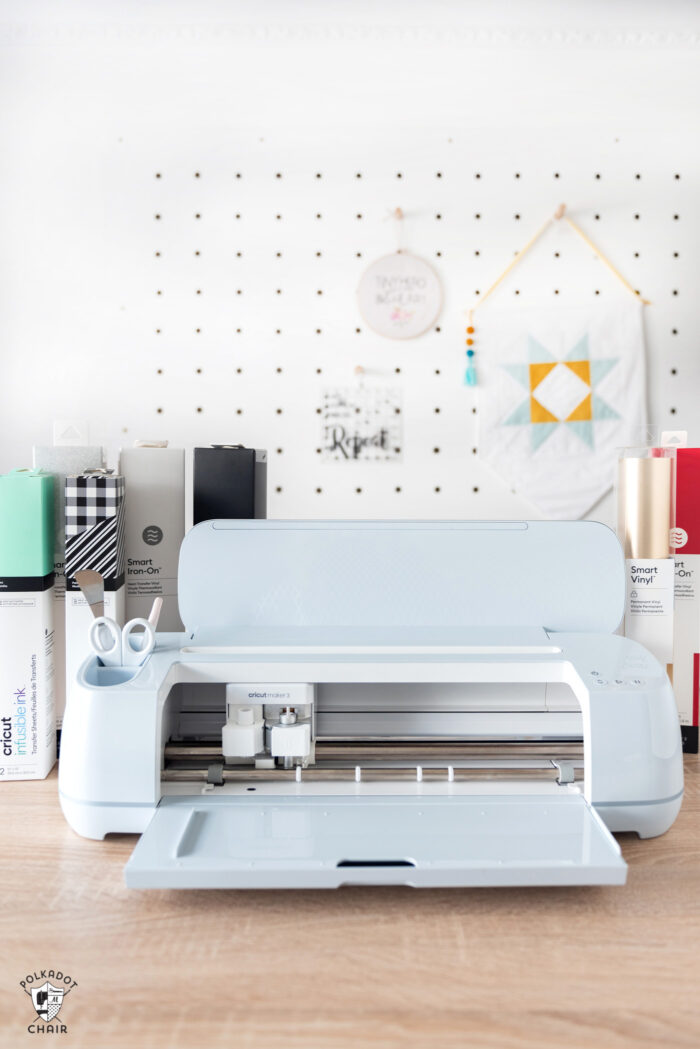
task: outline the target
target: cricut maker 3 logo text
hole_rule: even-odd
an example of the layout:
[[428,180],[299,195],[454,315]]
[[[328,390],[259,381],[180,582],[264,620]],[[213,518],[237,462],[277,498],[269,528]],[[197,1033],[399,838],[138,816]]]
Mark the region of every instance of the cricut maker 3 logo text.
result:
[[28,1025],[27,1031],[32,1034],[67,1034],[67,1026],[63,1023],[53,1023],[61,1009],[65,996],[78,985],[74,979],[61,971],[49,969],[27,974],[25,978],[19,981],[20,986],[31,999],[37,1018]]

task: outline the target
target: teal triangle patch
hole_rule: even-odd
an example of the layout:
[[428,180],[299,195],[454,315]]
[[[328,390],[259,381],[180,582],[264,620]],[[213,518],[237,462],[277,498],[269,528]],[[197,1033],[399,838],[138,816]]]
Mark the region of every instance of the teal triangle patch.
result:
[[585,444],[592,448],[594,447],[594,440],[593,423],[590,421],[572,421],[565,424],[574,431]]
[[591,375],[591,384],[593,388],[606,376],[619,361],[619,358],[601,359],[591,361],[590,365]]
[[585,334],[577,343],[569,353],[566,358],[567,361],[589,360],[589,355],[588,334]]
[[518,425],[529,424],[531,420],[530,415],[530,403],[529,398],[524,401],[513,411],[511,415],[504,420],[501,425]]
[[530,335],[528,337],[528,352],[530,363],[542,363],[557,360],[545,347]]
[[513,378],[527,389],[529,390],[529,370],[528,365],[522,364],[507,364],[502,366]]
[[619,419],[620,415],[605,401],[600,397],[594,393],[592,397],[592,415],[595,420],[612,419]]
[[539,423],[533,425],[531,431],[531,446],[533,451],[536,451],[553,432],[558,427],[559,423]]

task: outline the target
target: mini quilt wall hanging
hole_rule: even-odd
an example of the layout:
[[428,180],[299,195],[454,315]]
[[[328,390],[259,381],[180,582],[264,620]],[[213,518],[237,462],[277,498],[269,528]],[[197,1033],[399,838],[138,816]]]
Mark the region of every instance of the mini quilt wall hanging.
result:
[[[614,271],[628,290],[610,300],[600,299],[588,306],[569,307],[559,303],[538,308],[498,310],[495,301],[474,320],[474,310],[468,315],[472,350],[467,359],[467,384],[476,385],[475,351],[478,347],[478,441],[480,457],[519,494],[533,503],[546,518],[575,519],[589,511],[613,485],[619,447],[634,444],[646,421],[645,360],[642,308],[645,301]],[[543,228],[511,264],[511,269],[547,227]]]

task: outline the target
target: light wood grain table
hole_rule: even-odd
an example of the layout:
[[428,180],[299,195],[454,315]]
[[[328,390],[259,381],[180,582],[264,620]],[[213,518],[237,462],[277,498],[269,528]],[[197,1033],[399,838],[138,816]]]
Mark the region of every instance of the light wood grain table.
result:
[[[10,1047],[56,1045],[84,1049],[182,1049],[335,1049],[339,1047],[543,1047],[614,1049],[623,1046],[700,1046],[700,776],[697,758],[686,757],[686,797],[678,820],[667,836],[643,842],[628,834],[620,839],[630,869],[626,888],[432,890],[351,888],[328,892],[126,891],[122,869],[137,839],[124,835],[97,842],[80,839],[64,822],[58,805],[56,774],[44,782],[4,783],[0,789],[0,1045]],[[64,1036],[28,1034],[34,1011],[19,979],[42,968],[60,970],[78,981],[58,1016],[68,1029]]]

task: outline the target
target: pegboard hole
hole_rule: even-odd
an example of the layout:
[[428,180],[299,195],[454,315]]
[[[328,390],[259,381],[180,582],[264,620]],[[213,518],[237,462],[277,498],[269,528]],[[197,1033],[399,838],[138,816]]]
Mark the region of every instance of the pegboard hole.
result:
[[440,452],[440,448],[438,447],[434,447],[433,449],[433,453],[435,454],[439,454]]
[[198,220],[201,219],[201,213],[195,213],[195,214],[194,218]]
[[281,179],[282,178],[282,174],[278,172],[275,176],[277,179]]
[[361,220],[363,217],[362,213],[357,213],[356,215],[356,219]]
[[670,414],[676,414],[676,408],[674,407],[673,406],[670,410]]
[[322,492],[322,488],[318,487],[315,490],[317,494],[321,494]]
[[162,333],[161,332],[161,329],[155,329],[155,333],[158,334]]
[[435,406],[434,411],[435,414],[439,414],[441,411],[440,407],[436,407]]
[[196,410],[197,413],[201,413],[203,412],[203,408],[201,407],[197,407]]
[[282,256],[282,252],[278,252],[280,251],[276,252],[276,256],[277,258],[281,258]]
[[156,410],[158,414],[162,414],[163,413],[163,409],[164,408],[160,407],[156,409]]
[[437,367],[434,371],[434,374],[438,375],[441,374],[441,370],[438,368]]
[[161,256],[161,252],[159,251],[157,251],[154,253],[156,257],[160,257]]
[[241,218],[241,214],[240,213],[236,213],[235,216],[236,220],[238,220]]
[[194,175],[195,178],[200,178],[200,172],[195,172]]
[[519,172],[516,172],[514,176],[516,179],[520,179],[521,176]]
[[440,486],[436,486],[434,489],[435,494],[436,493],[440,493],[441,491],[441,490]]
[[163,374],[163,370],[162,368],[158,368],[157,370],[157,374],[161,375]]
[[641,178],[641,174],[638,173],[634,175],[636,180],[640,180]]
[[478,486],[474,486],[472,490],[473,490],[474,493],[478,493],[479,491],[479,490]]
[[355,490],[356,494],[360,494],[362,493],[362,489],[361,487],[357,487]]
[[236,369],[236,373],[238,374],[242,374],[243,370],[241,367],[237,367]]
[[239,172],[237,172],[235,176],[237,180],[242,178],[242,174]]
[[361,258],[362,257],[362,253],[358,251],[357,253],[356,251],[356,256],[357,258]]
[[560,257],[560,253],[558,252],[554,252],[554,256],[555,258],[559,258]]
[[598,173],[595,174],[595,179],[599,180],[601,179],[601,175]]
[[322,218],[322,214],[317,212],[315,216],[317,220],[323,219]]
[[276,454],[283,454],[283,449],[281,448],[277,448],[276,450]]
[[322,255],[323,254],[319,251],[318,251],[314,254],[316,254],[316,257],[321,257]]
[[600,216],[599,214],[595,214],[594,216],[594,220],[598,221],[600,220]]
[[442,257],[442,252],[440,251],[436,251],[436,257]]
[[438,213],[435,216],[436,220],[441,220],[442,218],[442,214]]
[[635,220],[639,220],[640,218],[640,214],[637,213],[633,215]]
[[281,493],[283,489],[282,488],[281,486],[277,486],[275,490],[277,493]]
[[676,375],[677,374],[677,370],[676,368],[672,368],[671,367],[670,372],[672,375]]
[[677,252],[673,252],[673,256],[674,258],[678,258],[679,256],[679,252],[675,251]]
[[[159,179],[163,176],[160,175],[162,174],[158,172],[159,173],[155,173],[155,178]],[[676,176],[677,179],[680,176]]]
[[477,454],[478,450],[475,446],[473,449],[472,447],[472,454]]
[[280,368],[279,365],[276,369],[276,373],[280,374],[283,370],[281,366]]
[[395,373],[399,374],[401,372],[401,368],[400,367],[396,367],[395,369]]
[[315,330],[317,335],[322,333],[322,329],[318,328]]
[[321,179],[322,178],[322,174],[319,172],[318,171],[315,175],[315,176],[317,179]]
[[280,220],[282,219],[282,215],[280,214],[276,214],[276,220]]
[[160,220],[161,218],[161,214],[158,213],[154,216],[156,220]]
[[679,220],[680,217],[679,214],[674,214],[673,217],[674,220]]
[[476,213],[474,217],[478,220],[481,218],[481,213]]
[[200,256],[201,252],[198,250],[197,249],[194,253],[195,256]]
[[401,172],[397,172],[396,174],[396,178],[398,179],[402,179],[403,176]]
[[403,490],[402,489],[400,486],[396,486],[395,488],[395,492],[398,493],[399,493]]
[[676,173],[674,176],[675,179],[678,180],[681,178],[680,174]]
[[243,414],[243,410],[241,408],[237,408],[236,410],[236,414],[238,415],[242,415]]
[[197,374],[202,374],[203,369],[200,367],[199,367],[195,369],[196,373]]
[[675,328],[671,330],[671,334],[673,335],[677,335],[678,333],[678,329],[675,329]]
[[442,174],[442,172],[437,172],[435,177],[439,179],[443,177]]
[[634,257],[636,258],[640,257],[640,253],[638,252],[634,252]]
[[521,217],[520,214],[516,213],[514,216],[515,220],[520,220]]
[[474,255],[476,256],[480,256],[480,252],[479,250],[475,250]]
[[359,172],[355,174],[356,179],[360,179],[362,178],[362,174]]
[[282,332],[281,329],[276,329],[274,334],[281,335]]

